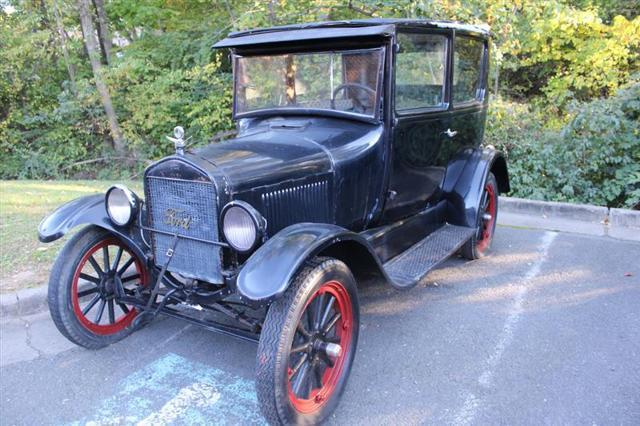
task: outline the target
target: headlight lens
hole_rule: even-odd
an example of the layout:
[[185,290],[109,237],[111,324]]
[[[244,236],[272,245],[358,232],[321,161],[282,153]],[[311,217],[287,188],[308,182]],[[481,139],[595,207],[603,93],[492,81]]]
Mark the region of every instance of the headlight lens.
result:
[[137,211],[138,199],[134,193],[126,187],[121,185],[114,185],[107,191],[105,199],[107,212],[112,222],[120,226],[125,226],[131,221]]
[[260,227],[261,223],[261,218],[258,212],[253,209],[249,204],[242,202],[233,202],[224,207],[222,218],[222,225],[224,236],[226,240],[232,248],[240,252],[247,252],[253,249],[258,242],[262,231]]

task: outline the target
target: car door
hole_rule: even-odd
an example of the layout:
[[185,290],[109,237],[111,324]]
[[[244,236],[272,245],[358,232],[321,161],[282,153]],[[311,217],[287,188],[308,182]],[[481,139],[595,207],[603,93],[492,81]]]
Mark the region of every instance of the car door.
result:
[[447,144],[450,158],[466,149],[478,147],[482,143],[487,109],[487,102],[486,91],[488,51],[486,41],[480,38],[464,35],[456,34],[454,44],[453,67],[451,97],[452,106],[451,121],[451,137]]
[[395,54],[394,99],[395,120],[392,141],[392,161],[388,195],[384,214],[385,222],[408,216],[425,208],[429,201],[437,192],[444,177],[445,167],[440,158],[442,148],[447,139],[446,131],[449,127],[447,76],[449,59],[448,54],[451,41],[449,32],[445,31],[429,32],[431,33],[406,31],[398,32],[397,39],[398,46]]

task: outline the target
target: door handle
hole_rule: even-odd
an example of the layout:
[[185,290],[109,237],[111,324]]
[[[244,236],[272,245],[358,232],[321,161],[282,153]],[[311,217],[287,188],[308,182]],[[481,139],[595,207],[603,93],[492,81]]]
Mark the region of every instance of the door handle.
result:
[[458,133],[458,131],[453,131],[449,128],[444,132],[447,136],[451,138],[455,137]]

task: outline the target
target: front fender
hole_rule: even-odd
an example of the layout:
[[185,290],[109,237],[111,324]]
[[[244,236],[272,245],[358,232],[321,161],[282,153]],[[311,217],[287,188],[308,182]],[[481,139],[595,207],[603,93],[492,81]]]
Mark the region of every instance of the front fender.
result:
[[303,265],[305,261],[313,257],[328,247],[340,242],[351,241],[365,246],[374,257],[373,251],[365,240],[359,235],[336,225],[312,223],[299,223],[285,228],[271,238],[254,253],[247,261],[238,275],[236,282],[236,289],[241,296],[255,303],[265,304],[277,298],[285,292],[297,272]]
[[114,225],[109,218],[106,210],[103,193],[81,197],[73,200],[61,206],[52,213],[43,219],[38,228],[38,237],[40,241],[45,243],[54,241],[62,237],[74,227],[85,224],[95,225],[111,232],[123,240],[142,260],[146,257],[144,248],[144,244],[139,237],[134,236],[131,227],[122,227]]

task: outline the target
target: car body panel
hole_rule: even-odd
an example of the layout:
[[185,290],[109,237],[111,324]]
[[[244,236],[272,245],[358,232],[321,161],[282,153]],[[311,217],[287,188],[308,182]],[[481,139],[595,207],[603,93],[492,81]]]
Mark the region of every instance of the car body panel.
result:
[[42,220],[38,228],[38,237],[41,242],[52,242],[63,237],[72,229],[80,225],[94,225],[109,231],[121,238],[141,258],[145,258],[146,254],[145,247],[139,235],[135,235],[132,228],[128,226],[122,227],[116,225],[110,220],[105,207],[105,194],[96,194],[81,197],[73,200],[61,206]]
[[[486,148],[481,150],[469,149],[459,154],[448,169],[443,186],[445,197],[449,203],[447,218],[450,223],[457,225],[472,227],[477,227],[478,211],[482,195],[483,186],[489,173],[495,165],[505,161],[502,153],[493,149]],[[499,181],[499,187],[506,184]],[[508,180],[505,187],[508,188]]]
[[[368,252],[371,260],[377,259],[371,246],[362,236],[335,225],[310,223],[299,223],[286,228],[270,239],[251,256],[240,271],[236,281],[236,288],[239,294],[253,303],[267,304],[284,293],[297,272],[307,260],[314,257],[324,249],[335,244],[347,241],[354,242]],[[379,272],[384,273],[382,266],[378,263]]]
[[[269,213],[263,196],[279,190],[287,190],[319,181],[326,180],[330,186],[329,190],[330,220],[336,224],[355,231],[362,230],[382,207],[383,175],[378,172],[384,167],[385,134],[383,124],[371,124],[335,118],[301,117],[285,120],[280,118],[265,120],[253,119],[249,127],[233,139],[198,150],[194,155],[209,163],[213,174],[223,176],[231,197],[251,203],[270,222]],[[298,221],[295,215],[286,224],[279,221],[276,229],[270,228],[271,234]],[[282,208],[297,208],[293,205]]]
[[450,115],[447,111],[433,114],[421,114],[399,118],[398,124],[394,127],[393,150],[389,191],[394,191],[385,206],[384,217],[386,223],[415,214],[427,207],[429,201],[438,196],[439,191],[446,169],[446,163],[442,164],[441,155],[446,152],[446,144],[450,142],[444,133],[449,126]]

